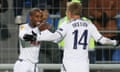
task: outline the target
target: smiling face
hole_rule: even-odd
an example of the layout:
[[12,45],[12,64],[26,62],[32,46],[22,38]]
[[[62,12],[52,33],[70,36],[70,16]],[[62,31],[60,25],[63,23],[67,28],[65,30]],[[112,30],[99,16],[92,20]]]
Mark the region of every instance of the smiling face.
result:
[[40,25],[40,23],[43,19],[42,20],[43,15],[41,10],[40,9],[36,9],[30,12],[30,24],[34,27],[36,27],[39,22]]

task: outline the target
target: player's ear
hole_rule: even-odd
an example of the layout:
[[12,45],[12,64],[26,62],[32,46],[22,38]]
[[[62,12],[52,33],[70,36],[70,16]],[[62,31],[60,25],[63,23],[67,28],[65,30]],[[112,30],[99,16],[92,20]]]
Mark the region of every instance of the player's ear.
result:
[[70,11],[66,10],[66,16],[69,16],[69,12]]
[[70,18],[72,18],[72,14],[69,10],[67,13]]

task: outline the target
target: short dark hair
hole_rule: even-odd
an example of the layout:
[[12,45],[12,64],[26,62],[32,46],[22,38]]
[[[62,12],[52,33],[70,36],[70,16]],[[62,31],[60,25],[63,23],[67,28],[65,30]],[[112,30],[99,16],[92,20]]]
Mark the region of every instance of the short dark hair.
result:
[[36,12],[41,12],[42,13],[40,9],[38,8],[32,8],[29,12],[30,17],[31,16]]

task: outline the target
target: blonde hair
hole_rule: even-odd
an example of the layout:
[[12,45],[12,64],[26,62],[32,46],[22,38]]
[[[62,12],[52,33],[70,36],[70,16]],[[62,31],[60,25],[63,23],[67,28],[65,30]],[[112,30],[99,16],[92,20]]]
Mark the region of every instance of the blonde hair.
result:
[[67,9],[66,10],[71,12],[71,14],[76,15],[80,15],[81,10],[82,12],[82,7],[81,3],[75,2],[68,2],[67,5]]

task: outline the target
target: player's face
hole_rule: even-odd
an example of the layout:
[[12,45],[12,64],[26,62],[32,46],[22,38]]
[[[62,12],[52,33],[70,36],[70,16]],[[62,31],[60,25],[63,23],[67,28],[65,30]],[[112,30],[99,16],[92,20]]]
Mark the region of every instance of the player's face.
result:
[[35,26],[42,21],[42,16],[44,16],[40,13],[42,12],[35,12],[31,17],[30,15],[30,19],[33,26]]

